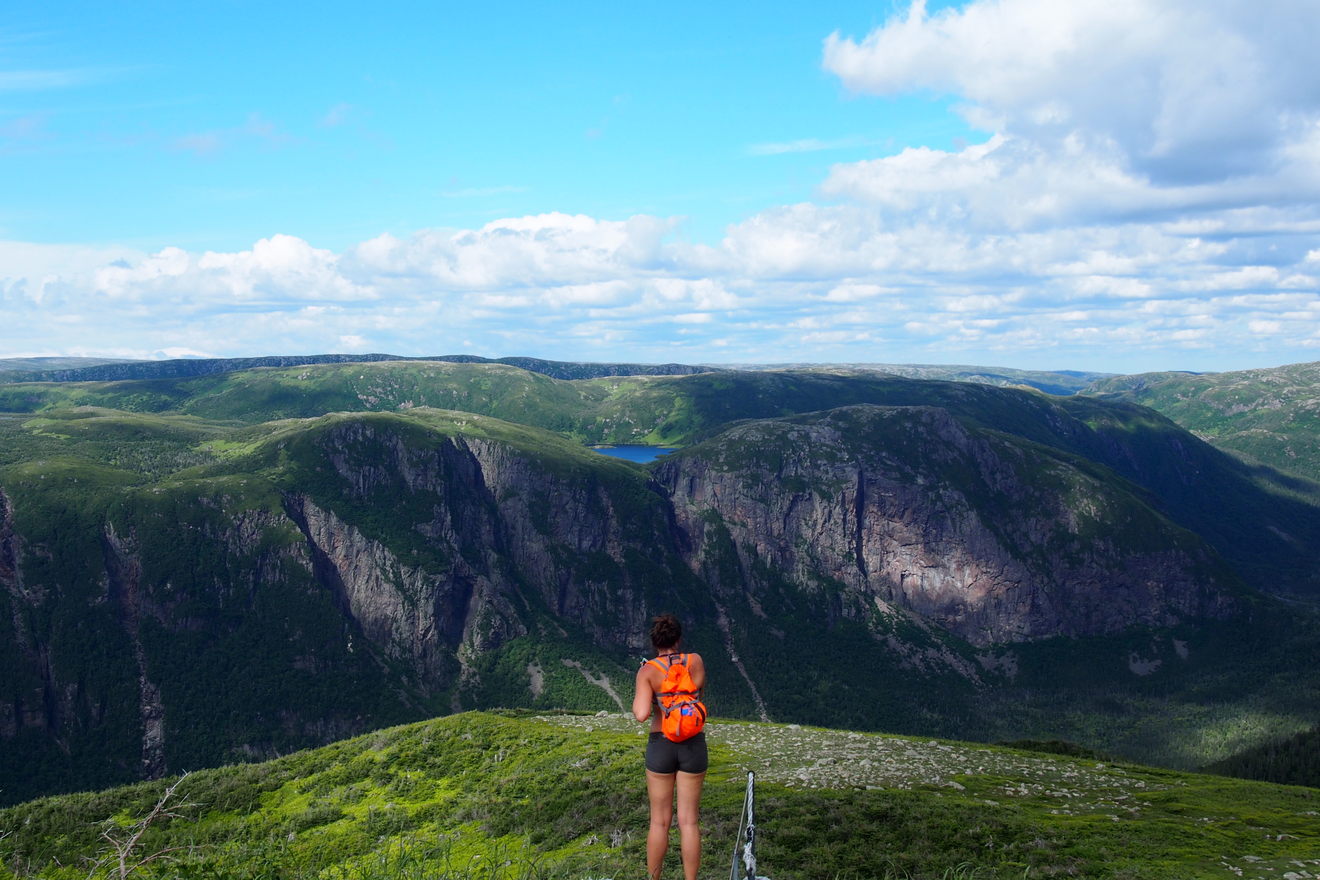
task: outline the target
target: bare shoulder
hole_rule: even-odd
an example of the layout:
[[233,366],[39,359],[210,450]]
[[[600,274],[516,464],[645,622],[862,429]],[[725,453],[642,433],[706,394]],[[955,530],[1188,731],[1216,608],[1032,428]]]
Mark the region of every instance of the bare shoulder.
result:
[[649,683],[663,682],[664,676],[654,664],[649,661],[642,664],[638,671],[636,679],[638,683],[646,682]]

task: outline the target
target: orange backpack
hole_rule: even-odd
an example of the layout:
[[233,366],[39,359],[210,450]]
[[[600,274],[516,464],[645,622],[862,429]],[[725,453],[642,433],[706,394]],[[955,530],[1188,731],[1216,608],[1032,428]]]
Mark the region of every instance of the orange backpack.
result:
[[688,654],[671,654],[664,657],[646,661],[664,673],[665,678],[655,698],[662,714],[662,731],[667,739],[674,742],[682,742],[702,732],[708,711],[700,700],[700,691],[696,688],[688,670]]

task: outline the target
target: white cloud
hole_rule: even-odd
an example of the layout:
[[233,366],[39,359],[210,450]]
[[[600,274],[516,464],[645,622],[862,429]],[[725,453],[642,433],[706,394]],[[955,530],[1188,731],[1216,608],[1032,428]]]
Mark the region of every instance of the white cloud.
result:
[[465,349],[491,354],[525,353],[567,359],[1007,361],[1122,370],[1148,366],[1223,367],[1223,358],[1276,361],[1288,350],[1302,357],[1320,336],[1320,262],[1308,256],[1320,248],[1320,233],[1277,212],[1222,212],[1208,238],[1197,225],[1152,223],[1099,224],[1001,234],[906,216],[896,224],[869,206],[798,204],[764,212],[732,227],[716,246],[687,244],[674,221],[641,215],[622,222],[555,214],[501,219],[475,230],[423,230],[405,239],[383,235],[335,254],[288,235],[272,235],[245,251],[192,253],[170,247],[151,255],[84,254],[81,272],[49,272],[58,255],[27,246],[0,244],[0,254],[21,254],[40,277],[5,275],[0,306],[9,351],[57,348],[148,354],[173,349],[229,355],[332,350],[444,353]]
[[1084,0],[1061,4],[1046,0],[981,0],[928,17],[920,0],[901,18],[893,18],[859,42],[832,35],[825,41],[824,64],[851,89],[880,95],[919,89],[961,95],[985,119],[1000,119],[1018,133],[1057,134],[1072,130],[1114,140],[1126,154],[1163,177],[1215,180],[1227,171],[1256,168],[1255,156],[1287,140],[1299,114],[1313,117],[1320,104],[1320,70],[1312,62],[1314,35],[1320,31],[1320,6],[1305,0]]
[[144,258],[131,265],[121,260],[99,269],[95,273],[95,289],[113,298],[126,297],[140,298],[143,293],[164,279],[178,278],[188,270],[192,260],[186,252],[176,247],[169,247],[152,256]]
[[552,214],[496,220],[479,229],[455,233],[425,230],[404,241],[386,234],[352,249],[348,256],[357,272],[399,280],[410,279],[457,289],[515,288],[543,283],[578,284],[614,280],[659,259],[661,241],[672,231],[674,223],[642,215],[626,221],[598,221],[585,215]]
[[873,145],[878,142],[859,136],[828,140],[821,140],[814,137],[787,142],[755,144],[748,148],[748,154],[754,156],[777,155],[853,148]]
[[834,34],[825,40],[823,64],[851,90],[880,96],[923,90],[962,99],[961,111],[975,124],[996,133],[986,144],[951,153],[917,147],[884,159],[836,167],[823,187],[826,193],[909,210],[933,210],[943,219],[1014,228],[1253,206],[1312,204],[1320,195],[1320,69],[1312,61],[1313,35],[1320,32],[1320,5],[1302,0],[1268,0],[1249,4],[1232,0],[979,0],[929,17],[921,0],[859,41]]

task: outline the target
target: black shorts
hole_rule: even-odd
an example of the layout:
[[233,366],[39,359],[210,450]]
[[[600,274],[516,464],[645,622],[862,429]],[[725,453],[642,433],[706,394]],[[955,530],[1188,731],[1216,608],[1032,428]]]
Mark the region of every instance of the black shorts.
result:
[[706,772],[708,765],[708,752],[704,731],[682,742],[676,743],[669,740],[660,732],[651,732],[648,741],[645,760],[646,769],[659,774],[668,775],[678,772],[697,774]]

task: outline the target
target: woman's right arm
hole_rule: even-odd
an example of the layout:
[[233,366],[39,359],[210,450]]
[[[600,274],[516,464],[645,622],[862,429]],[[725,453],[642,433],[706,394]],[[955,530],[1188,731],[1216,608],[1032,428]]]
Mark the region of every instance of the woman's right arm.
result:
[[652,709],[653,691],[647,674],[649,666],[643,665],[637,673],[633,711],[634,717],[638,722],[645,723],[650,717]]

